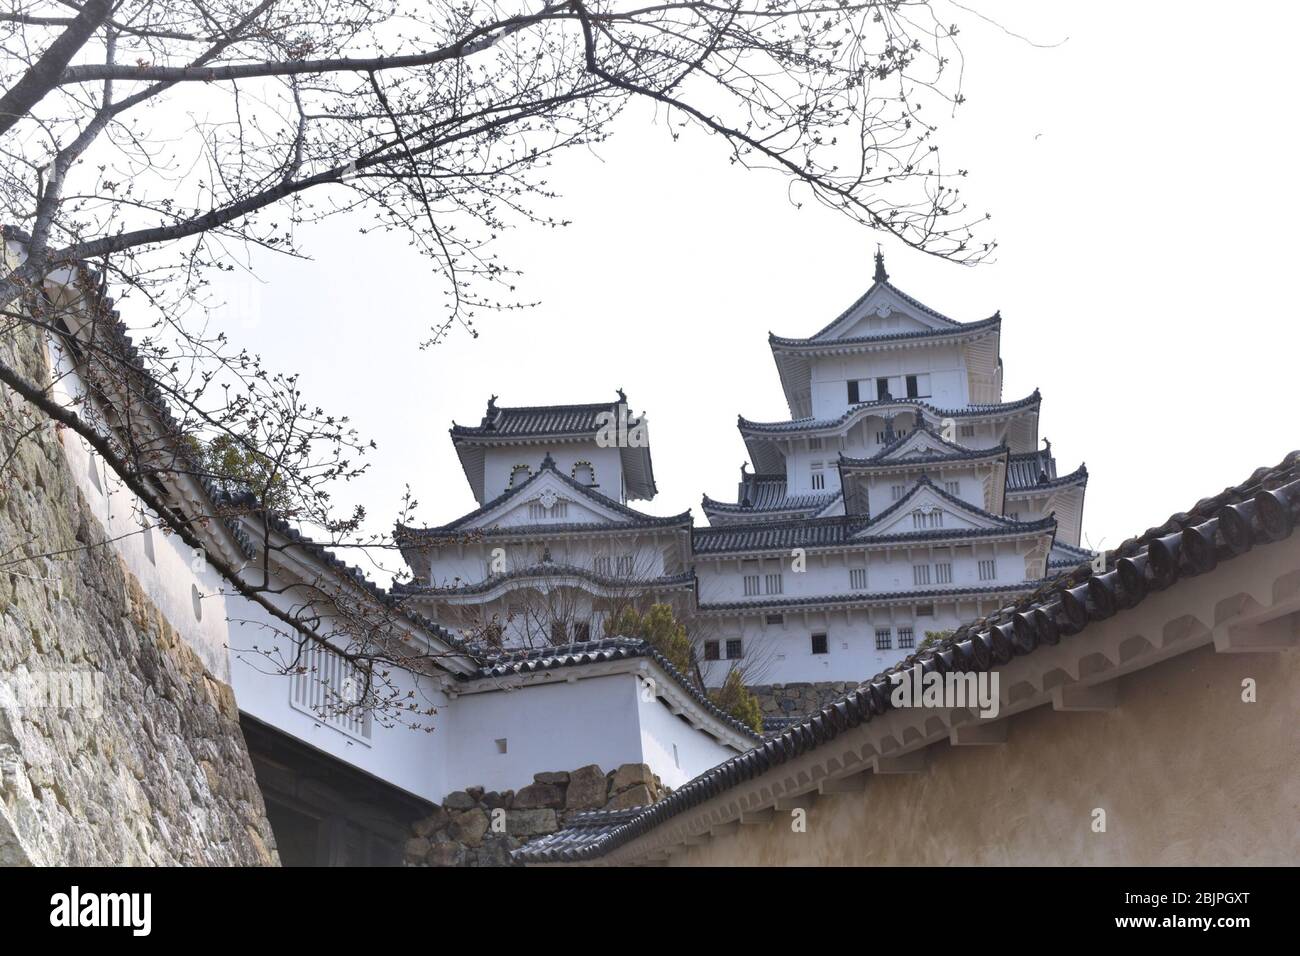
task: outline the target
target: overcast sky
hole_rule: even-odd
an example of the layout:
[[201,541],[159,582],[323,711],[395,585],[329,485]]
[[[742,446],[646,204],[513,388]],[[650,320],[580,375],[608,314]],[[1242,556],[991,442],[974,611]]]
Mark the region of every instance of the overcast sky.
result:
[[[1063,474],[1085,460],[1090,471],[1083,530],[1093,546],[1109,547],[1300,447],[1296,416],[1296,189],[1294,6],[1172,2],[1053,4],[998,1],[978,7],[1041,48],[964,15],[965,105],[941,130],[949,164],[969,168],[966,198],[994,215],[986,233],[1000,243],[993,260],[970,269],[883,242],[893,283],[953,318],[969,322],[1002,310],[1006,399],[1043,390],[1041,434],[1051,439]],[[819,207],[792,208],[779,175],[738,171],[718,143],[692,134],[674,143],[646,109],[623,115],[615,138],[595,151],[564,154],[549,177],[565,197],[547,211],[575,222],[564,230],[517,229],[502,241],[500,253],[525,269],[523,293],[543,303],[530,312],[482,316],[477,340],[461,332],[429,352],[416,348],[443,300],[426,263],[395,237],[358,236],[357,223],[338,221],[302,237],[312,261],[262,260],[262,283],[234,294],[225,321],[238,342],[260,351],[271,367],[301,371],[305,395],[343,413],[379,445],[368,474],[339,497],[367,503],[376,530],[390,527],[404,483],[412,485],[424,523],[446,522],[475,506],[446,431],[453,421],[476,425],[492,392],[506,405],[606,401],[622,386],[636,411],[647,411],[659,496],[644,508],[660,515],[698,508],[701,494],[730,498],[746,453],[735,427],[737,413],[762,421],[788,418],[766,334],[804,336],[820,328],[868,287],[878,236]]]

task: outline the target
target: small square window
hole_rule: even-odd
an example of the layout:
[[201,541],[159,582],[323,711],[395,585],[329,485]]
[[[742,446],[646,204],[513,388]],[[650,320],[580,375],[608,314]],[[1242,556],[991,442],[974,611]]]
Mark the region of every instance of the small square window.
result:
[[892,645],[892,632],[890,628],[877,628],[875,632],[876,650],[884,650],[891,649]]
[[898,646],[902,649],[912,649],[915,645],[913,627],[898,627]]
[[813,634],[811,637],[811,654],[828,654],[828,640],[826,634]]
[[715,661],[720,659],[720,648],[719,641],[715,640],[711,640],[704,643],[704,659],[707,661]]
[[737,638],[726,640],[726,655],[727,659],[740,659],[743,655],[742,639]]

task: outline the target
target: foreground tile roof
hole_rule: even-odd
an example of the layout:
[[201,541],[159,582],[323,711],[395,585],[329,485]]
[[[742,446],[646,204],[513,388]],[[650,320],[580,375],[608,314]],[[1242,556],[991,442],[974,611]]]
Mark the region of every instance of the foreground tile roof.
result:
[[985,619],[961,627],[949,638],[902,661],[813,716],[691,780],[666,799],[608,826],[566,829],[523,846],[512,854],[522,862],[553,863],[591,861],[641,836],[667,820],[799,756],[891,709],[889,674],[920,664],[926,672],[984,672],[1084,631],[1090,624],[1139,605],[1150,594],[1167,588],[1182,578],[1210,572],[1222,561],[1291,536],[1300,517],[1300,452],[1292,452],[1277,467],[1258,469],[1247,480],[1170,517],[1167,521],[1107,553],[1105,572],[1095,573],[1086,565],[1051,580],[1031,594]]

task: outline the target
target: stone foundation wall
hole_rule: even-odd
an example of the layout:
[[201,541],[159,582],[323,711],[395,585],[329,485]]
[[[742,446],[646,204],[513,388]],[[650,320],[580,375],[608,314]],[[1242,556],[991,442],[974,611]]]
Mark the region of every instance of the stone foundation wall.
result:
[[[77,439],[44,423],[28,436],[19,438],[37,419],[22,399],[0,385],[0,865],[242,865],[278,863],[273,838],[238,721],[232,689],[208,673],[196,655],[128,573],[71,477],[60,443]],[[7,331],[0,339],[0,358],[36,382],[47,376],[44,350],[34,335]]]
[[758,698],[762,714],[765,719],[799,717],[810,715],[820,710],[830,703],[844,696],[856,687],[857,682],[807,682],[753,686],[749,688]]
[[534,776],[534,782],[518,791],[486,792],[478,786],[450,794],[433,814],[417,822],[404,850],[407,864],[413,866],[511,866],[510,852],[533,838],[561,830],[571,814],[582,811],[624,809],[653,803],[670,793],[646,764],[626,764],[607,774],[594,764],[568,772],[541,773]]

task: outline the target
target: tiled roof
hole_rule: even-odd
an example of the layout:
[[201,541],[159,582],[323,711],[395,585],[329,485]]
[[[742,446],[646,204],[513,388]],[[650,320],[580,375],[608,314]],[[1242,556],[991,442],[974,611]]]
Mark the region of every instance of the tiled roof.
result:
[[836,418],[820,419],[810,417],[781,422],[754,422],[738,416],[738,426],[743,433],[794,433],[839,427],[861,412],[884,408],[902,407],[919,409],[929,413],[934,419],[970,417],[1005,414],[1041,404],[1041,393],[1036,389],[1029,396],[1012,402],[987,404],[976,404],[954,409],[942,409],[919,399],[900,399],[880,400],[858,403]]
[[464,679],[502,677],[543,672],[559,668],[633,658],[649,658],[662,669],[708,713],[738,733],[752,740],[760,739],[752,729],[723,711],[670,661],[645,640],[631,638],[607,638],[602,640],[526,649],[499,651],[485,660],[479,671]]
[[[478,426],[453,425],[450,431],[453,438],[494,437],[516,438],[550,436],[594,436],[601,427],[611,420],[606,416],[618,413],[620,404],[626,408],[626,397],[621,393],[617,400],[603,403],[508,407],[495,405],[495,397],[489,401],[484,417]],[[632,418],[629,423],[634,424],[640,419]]]
[[756,512],[791,511],[815,512],[827,506],[839,496],[839,491],[830,491],[792,495],[788,493],[786,476],[782,474],[745,474],[738,488],[738,501],[734,503],[718,501],[707,496],[703,498],[704,511],[731,514],[746,514]]
[[522,862],[577,862],[594,859],[643,835],[664,822],[819,746],[891,709],[891,673],[906,671],[918,663],[926,671],[970,673],[989,670],[1084,631],[1090,624],[1139,605],[1149,594],[1166,589],[1183,577],[1205,573],[1249,549],[1285,539],[1292,534],[1300,514],[1300,452],[1293,452],[1276,468],[1257,470],[1243,483],[1198,503],[1107,554],[1106,571],[1096,575],[1088,565],[1050,580],[1028,596],[984,619],[964,626],[948,638],[912,656],[860,685],[856,690],[788,730],[694,778],[664,800],[619,823],[588,834],[566,828],[547,842],[528,844],[513,853]]
[[835,516],[831,517],[701,528],[694,528],[692,536],[693,551],[698,555],[756,550],[787,550],[794,547],[827,547],[849,543],[853,535],[868,526],[869,520],[861,516]]
[[811,337],[817,338],[828,333],[854,312],[879,288],[887,289],[909,304],[928,315],[950,326],[958,327],[962,324],[935,310],[909,295],[888,281],[889,277],[884,265],[883,254],[878,252],[875,261],[875,270],[873,283],[862,296],[856,300],[833,320]]
[[1037,479],[1030,483],[1023,483],[1019,480],[1013,484],[1009,474],[1006,491],[1010,493],[1043,489],[1086,483],[1089,476],[1085,465],[1081,464],[1075,471],[1063,476],[1049,478],[1045,480]]
[[873,335],[823,339],[817,337],[809,338],[788,338],[769,333],[769,343],[773,348],[790,349],[809,349],[832,348],[845,345],[867,345],[887,342],[921,340],[956,336],[979,332],[1000,327],[1001,321],[1000,313],[981,321],[959,324],[950,327]]
[[[692,529],[692,547],[696,555],[785,550],[798,547],[807,548],[865,545],[875,543],[964,539],[1046,531],[1055,527],[1055,520],[1049,516],[1033,522],[1021,522],[986,511],[950,494],[937,486],[925,475],[921,475],[906,495],[876,516],[850,515],[795,520],[722,525],[715,527]],[[956,507],[990,521],[992,526],[984,528],[957,528],[922,530],[886,535],[857,536],[903,508],[925,487]]]
[[852,605],[861,603],[902,602],[926,603],[950,597],[983,594],[1021,594],[1034,590],[1041,582],[1030,581],[1005,584],[987,583],[967,586],[904,590],[884,592],[857,591],[826,595],[816,595],[803,597],[781,596],[759,600],[712,603],[700,603],[696,606],[701,613],[795,609],[812,607]]

